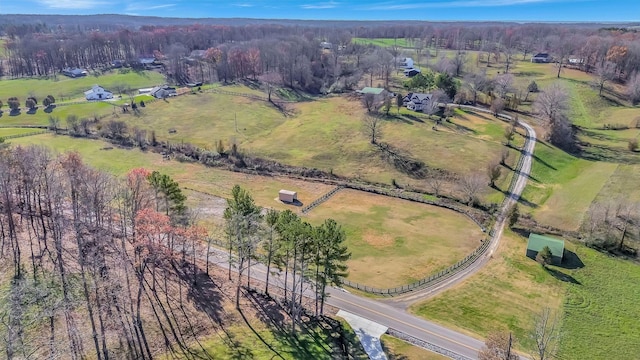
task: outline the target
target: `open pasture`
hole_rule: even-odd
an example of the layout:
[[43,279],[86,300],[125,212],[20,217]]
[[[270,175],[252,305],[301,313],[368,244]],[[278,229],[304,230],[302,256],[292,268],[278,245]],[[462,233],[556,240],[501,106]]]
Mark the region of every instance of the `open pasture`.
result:
[[304,217],[313,223],[320,223],[327,218],[332,218],[341,223],[347,234],[347,244],[353,256],[349,261],[349,280],[379,288],[395,287],[416,281],[453,264],[465,257],[480,245],[480,240],[486,237],[477,225],[464,215],[444,208],[352,190],[342,190],[327,201],[315,208]]

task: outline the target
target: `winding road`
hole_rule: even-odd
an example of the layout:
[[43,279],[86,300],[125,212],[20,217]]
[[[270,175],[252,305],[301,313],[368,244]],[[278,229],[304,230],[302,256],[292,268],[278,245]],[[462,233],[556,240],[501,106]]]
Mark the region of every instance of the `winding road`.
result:
[[[522,157],[520,170],[516,172],[516,182],[503,204],[494,226],[488,249],[469,266],[436,284],[393,298],[378,300],[352,294],[343,289],[333,287],[328,289],[329,296],[327,300],[328,304],[392,329],[397,333],[417,340],[430,349],[453,359],[477,359],[478,351],[484,346],[485,342],[410,314],[406,310],[409,305],[441,293],[468,278],[487,264],[497,250],[504,229],[506,216],[511,206],[517,203],[527,183],[531,169],[533,153],[536,141],[535,129],[520,120],[517,124],[526,130],[525,143],[521,152]],[[228,253],[212,249],[210,263],[227,268]],[[266,278],[266,266],[256,263],[251,270],[252,278],[264,282]],[[270,285],[283,287],[283,279],[276,274],[270,277]],[[468,106],[460,106],[477,112],[492,113],[485,109]],[[502,114],[502,118],[511,119],[510,116]]]

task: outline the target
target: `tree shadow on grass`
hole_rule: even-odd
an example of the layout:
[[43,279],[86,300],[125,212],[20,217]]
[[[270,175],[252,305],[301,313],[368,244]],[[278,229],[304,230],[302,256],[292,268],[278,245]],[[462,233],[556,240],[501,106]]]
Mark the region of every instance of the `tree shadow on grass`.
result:
[[196,271],[196,277],[194,280],[192,272],[186,269],[183,271],[177,271],[178,275],[182,281],[192,285],[188,287],[187,298],[192,301],[196,309],[207,314],[212,321],[217,324],[222,324],[224,310],[222,306],[223,298],[223,294],[218,285],[214,283],[210,276],[208,275],[198,267]]
[[[308,313],[304,314],[296,336],[291,337],[291,326],[284,308],[277,302],[270,297],[255,291],[249,291],[246,296],[256,311],[256,315],[261,322],[270,328],[275,338],[290,349],[290,354],[296,359],[367,359],[366,355],[354,333],[347,332],[340,322],[325,316],[315,317]],[[256,334],[278,357],[283,358],[273,347],[265,342],[260,336]]]
[[565,248],[562,262],[559,266],[560,268],[567,269],[576,269],[583,268],[585,265],[575,252],[566,249]]
[[572,276],[564,273],[564,272],[547,267],[544,267],[545,271],[551,275],[558,280],[569,283],[575,284],[577,285],[581,285],[581,283],[576,279]]
[[17,116],[21,114],[21,112],[18,108],[18,110],[11,110],[9,114],[9,116]]
[[50,105],[43,110],[46,113],[51,113],[57,106],[55,104],[51,104],[53,105]]

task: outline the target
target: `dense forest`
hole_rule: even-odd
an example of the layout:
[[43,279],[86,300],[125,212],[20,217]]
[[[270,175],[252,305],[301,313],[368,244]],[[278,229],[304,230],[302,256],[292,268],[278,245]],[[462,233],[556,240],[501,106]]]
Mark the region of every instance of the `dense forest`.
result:
[[[137,66],[140,58],[153,58],[171,80],[177,83],[197,81],[231,81],[242,78],[259,78],[312,93],[326,93],[353,88],[364,74],[387,72],[394,68],[401,49],[398,45],[383,49],[357,42],[354,37],[402,39],[415,49],[417,56],[439,58],[438,49],[449,49],[461,52],[476,51],[486,53],[488,63],[506,58],[506,63],[515,56],[527,57],[536,52],[550,52],[558,63],[567,65],[570,57],[581,60],[572,65],[591,73],[608,63],[619,79],[625,80],[635,73],[640,65],[640,51],[639,36],[633,28],[597,27],[590,25],[491,23],[385,23],[381,24],[345,22],[341,27],[331,26],[332,22],[291,23],[251,23],[240,25],[220,24],[216,25],[196,24],[165,25],[170,22],[158,20],[155,25],[143,25],[135,28],[123,26],[108,29],[48,25],[44,22],[15,25],[6,19],[0,29],[5,38],[6,57],[0,60],[0,75],[15,77],[55,75],[65,68],[105,69],[111,67],[114,61]],[[324,41],[330,43],[334,51],[326,51],[319,44]],[[448,68],[453,75],[459,76],[461,65]]]

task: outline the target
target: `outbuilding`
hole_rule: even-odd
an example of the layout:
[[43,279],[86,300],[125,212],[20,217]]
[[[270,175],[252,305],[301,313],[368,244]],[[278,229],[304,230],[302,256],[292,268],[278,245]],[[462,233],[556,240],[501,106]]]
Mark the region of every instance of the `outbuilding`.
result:
[[110,99],[114,98],[112,93],[97,85],[94,85],[91,90],[85,91],[84,94],[86,99],[89,100],[103,100]]
[[289,203],[293,203],[297,201],[297,192],[286,190],[280,190],[279,193],[279,200],[283,202]]
[[537,255],[544,247],[548,247],[550,249],[552,256],[552,265],[561,265],[564,253],[564,240],[558,239],[537,234],[531,233],[528,240],[526,252],[526,256],[535,260]]

